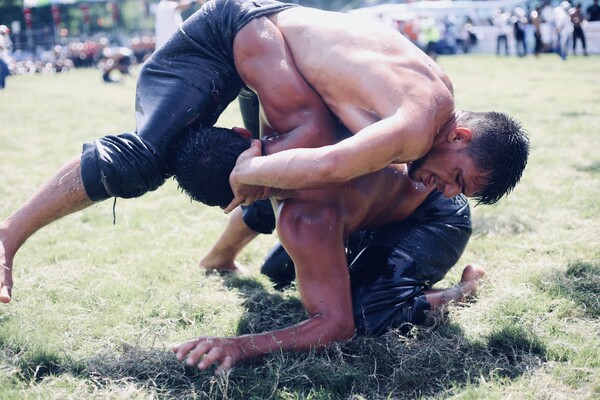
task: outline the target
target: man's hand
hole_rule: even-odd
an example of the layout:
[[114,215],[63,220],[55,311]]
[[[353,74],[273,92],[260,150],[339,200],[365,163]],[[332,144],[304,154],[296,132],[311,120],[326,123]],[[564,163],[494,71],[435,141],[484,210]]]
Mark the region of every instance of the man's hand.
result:
[[257,200],[269,198],[271,193],[271,189],[266,187],[247,185],[241,182],[240,181],[240,175],[244,172],[250,169],[250,163],[253,158],[258,157],[262,155],[261,148],[261,142],[257,140],[251,142],[251,147],[239,155],[236,164],[229,178],[231,187],[234,194],[234,198],[232,201],[224,210],[226,214],[232,211],[238,206],[242,204],[250,204]]
[[186,363],[189,367],[196,365],[199,369],[204,370],[208,368],[214,363],[219,363],[217,373],[221,372],[232,367],[243,360],[247,357],[242,348],[242,344],[240,338],[199,337],[199,338],[174,347],[172,349],[176,355],[177,359],[180,361],[187,357]]

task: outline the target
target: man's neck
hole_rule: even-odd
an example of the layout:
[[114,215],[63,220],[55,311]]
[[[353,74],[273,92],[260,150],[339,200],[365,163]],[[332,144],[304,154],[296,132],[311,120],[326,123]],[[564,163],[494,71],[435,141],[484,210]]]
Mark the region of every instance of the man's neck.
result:
[[449,117],[445,123],[437,130],[436,136],[434,140],[434,145],[440,141],[443,141],[448,135],[450,133],[457,127],[457,122],[460,111],[454,111]]

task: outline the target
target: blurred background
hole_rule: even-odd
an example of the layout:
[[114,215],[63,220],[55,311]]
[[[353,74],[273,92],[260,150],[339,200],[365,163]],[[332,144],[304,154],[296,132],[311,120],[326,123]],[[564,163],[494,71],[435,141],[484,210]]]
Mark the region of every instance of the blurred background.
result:
[[[79,67],[97,67],[104,71],[102,76],[106,82],[118,81],[118,74],[126,74],[130,66],[142,62],[164,41],[161,37],[170,34],[177,25],[202,6],[202,0],[0,0],[0,67],[6,75],[60,72]],[[379,20],[399,31],[432,56],[470,53],[495,53],[502,56],[523,56],[556,53],[565,59],[568,54],[600,54],[600,7],[597,0],[585,0],[581,2],[555,1],[494,0],[486,1],[447,1],[307,0],[295,0],[290,2],[318,8],[359,14]]]

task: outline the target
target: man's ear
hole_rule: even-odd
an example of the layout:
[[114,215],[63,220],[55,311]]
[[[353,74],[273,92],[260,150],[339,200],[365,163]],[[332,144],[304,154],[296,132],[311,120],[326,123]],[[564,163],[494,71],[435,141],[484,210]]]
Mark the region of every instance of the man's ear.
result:
[[458,141],[470,142],[471,141],[473,136],[473,132],[468,128],[462,127],[456,127],[454,130],[449,133],[447,139],[449,142]]
[[246,129],[245,128],[237,127],[233,127],[232,130],[239,135],[246,139],[251,139],[252,137],[252,133]]

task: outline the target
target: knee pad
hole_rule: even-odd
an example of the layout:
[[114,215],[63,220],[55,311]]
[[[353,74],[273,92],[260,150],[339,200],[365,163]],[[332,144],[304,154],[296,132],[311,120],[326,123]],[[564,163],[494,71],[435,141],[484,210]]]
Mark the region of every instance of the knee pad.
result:
[[281,244],[277,244],[270,252],[266,258],[262,267],[261,268],[261,273],[269,277],[273,282],[276,289],[281,290],[290,285],[295,278],[295,267],[291,258]]
[[247,226],[256,232],[264,234],[269,234],[273,232],[276,226],[276,221],[274,212],[270,200],[259,200],[247,206],[242,206],[243,213],[242,217]]
[[171,174],[167,163],[159,153],[149,144],[145,142],[137,135],[130,133],[126,133],[116,136],[106,136],[93,142],[84,144],[81,162],[82,176],[85,189],[91,200],[98,201],[112,197],[131,198],[138,197],[161,186]]
[[248,89],[242,88],[238,96],[238,100],[243,121],[245,128],[252,133],[252,136],[255,140],[260,138],[259,108],[259,101],[257,95]]

